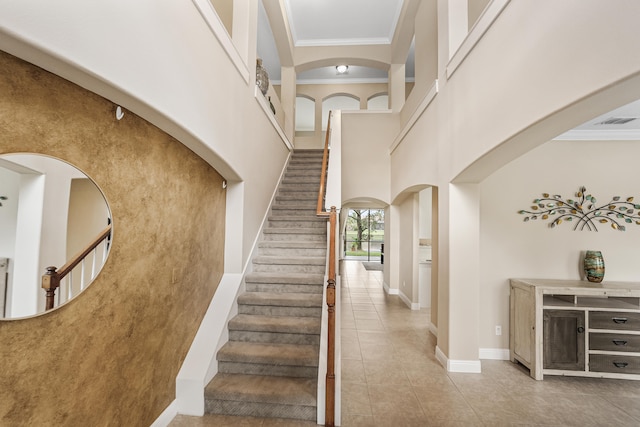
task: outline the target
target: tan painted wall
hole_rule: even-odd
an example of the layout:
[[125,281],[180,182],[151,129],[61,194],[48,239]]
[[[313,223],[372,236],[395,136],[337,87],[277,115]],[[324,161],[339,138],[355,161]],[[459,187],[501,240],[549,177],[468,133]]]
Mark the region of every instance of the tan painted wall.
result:
[[[95,282],[75,300],[51,313],[30,319],[0,322],[0,357],[4,366],[0,371],[0,425],[34,425],[149,426],[175,397],[175,377],[222,274],[224,235],[225,196],[218,173],[176,140],[128,111],[120,122],[114,118],[115,105],[68,82],[1,52],[0,64],[0,154],[17,151],[43,153],[68,160],[89,174],[102,189],[112,210],[114,225],[113,246],[105,267]],[[172,270],[176,272],[177,283],[171,284]]]

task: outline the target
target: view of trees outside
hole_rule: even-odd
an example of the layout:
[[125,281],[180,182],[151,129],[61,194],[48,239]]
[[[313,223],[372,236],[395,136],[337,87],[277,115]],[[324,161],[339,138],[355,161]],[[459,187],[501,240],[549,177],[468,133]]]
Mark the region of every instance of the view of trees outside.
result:
[[347,220],[344,247],[345,259],[380,260],[382,243],[384,243],[384,210],[376,209],[350,209]]

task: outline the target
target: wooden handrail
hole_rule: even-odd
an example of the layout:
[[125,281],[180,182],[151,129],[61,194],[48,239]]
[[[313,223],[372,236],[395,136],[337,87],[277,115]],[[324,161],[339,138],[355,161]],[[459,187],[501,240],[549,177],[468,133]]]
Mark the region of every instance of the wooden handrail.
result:
[[324,206],[324,198],[326,191],[326,179],[328,163],[329,147],[329,142],[331,127],[331,113],[330,113],[327,127],[323,157],[320,188],[318,194],[316,214],[329,220],[329,237],[328,244],[329,248],[328,273],[326,297],[326,301],[328,309],[327,326],[327,369],[325,381],[326,386],[325,395],[325,426],[334,427],[335,423],[335,329],[336,273],[335,269],[336,265],[336,235],[337,213],[336,207],[332,206],[329,212],[325,211]]
[[42,287],[46,292],[46,299],[45,310],[51,310],[54,306],[55,291],[59,286],[61,281],[66,276],[92,251],[103,241],[109,237],[113,226],[110,223],[106,228],[99,233],[87,246],[73,256],[68,262],[58,269],[54,266],[47,267],[46,272],[42,277]]
[[331,111],[329,115],[327,128],[325,138],[325,143],[323,155],[322,168],[320,184],[320,188],[318,193],[317,206],[316,212],[317,216],[328,217],[329,213],[325,211],[323,206],[324,198],[326,191],[326,180],[328,161],[329,147],[329,143],[331,127]]

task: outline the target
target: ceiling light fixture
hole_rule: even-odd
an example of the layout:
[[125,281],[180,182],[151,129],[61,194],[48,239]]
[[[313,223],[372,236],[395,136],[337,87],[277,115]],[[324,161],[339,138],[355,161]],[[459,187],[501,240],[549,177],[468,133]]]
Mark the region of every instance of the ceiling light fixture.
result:
[[346,74],[348,71],[348,65],[337,65],[336,68],[337,74]]

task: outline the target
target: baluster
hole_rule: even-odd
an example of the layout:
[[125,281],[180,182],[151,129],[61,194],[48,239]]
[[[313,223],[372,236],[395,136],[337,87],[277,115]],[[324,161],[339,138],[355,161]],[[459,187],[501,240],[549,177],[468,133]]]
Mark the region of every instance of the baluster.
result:
[[86,257],[82,259],[81,266],[80,288],[81,291],[84,290],[85,280],[85,265]]
[[67,284],[68,285],[67,292],[67,301],[71,299],[73,295],[73,270],[71,270],[68,275]]
[[93,280],[95,278],[96,272],[96,265],[97,251],[97,247],[93,249],[92,254],[93,257],[92,262],[91,280]]
[[49,310],[53,308],[55,304],[55,291],[60,285],[60,279],[55,266],[50,266],[46,268],[46,273],[42,276],[42,280],[41,287],[46,290],[45,305],[45,310]]

